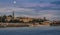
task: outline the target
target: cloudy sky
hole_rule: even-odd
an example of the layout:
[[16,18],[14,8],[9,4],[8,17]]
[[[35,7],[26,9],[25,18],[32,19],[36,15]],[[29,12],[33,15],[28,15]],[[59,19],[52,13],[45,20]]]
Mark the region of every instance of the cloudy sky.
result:
[[22,16],[35,17],[45,17],[49,19],[54,19],[52,20],[58,19],[56,20],[60,19],[60,0],[0,0],[0,16],[1,14],[4,15],[4,14],[8,15],[12,14],[13,10],[15,12],[15,16]]

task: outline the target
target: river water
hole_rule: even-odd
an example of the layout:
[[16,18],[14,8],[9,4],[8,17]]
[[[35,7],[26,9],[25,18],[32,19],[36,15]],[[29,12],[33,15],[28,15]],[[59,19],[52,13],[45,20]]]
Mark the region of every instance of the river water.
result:
[[60,35],[60,26],[41,26],[39,27],[12,27],[4,28],[0,28],[0,35]]

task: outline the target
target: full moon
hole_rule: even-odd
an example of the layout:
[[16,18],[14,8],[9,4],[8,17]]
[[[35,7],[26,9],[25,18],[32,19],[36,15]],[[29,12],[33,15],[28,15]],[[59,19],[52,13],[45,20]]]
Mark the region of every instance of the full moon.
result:
[[16,4],[16,1],[15,1],[12,3]]

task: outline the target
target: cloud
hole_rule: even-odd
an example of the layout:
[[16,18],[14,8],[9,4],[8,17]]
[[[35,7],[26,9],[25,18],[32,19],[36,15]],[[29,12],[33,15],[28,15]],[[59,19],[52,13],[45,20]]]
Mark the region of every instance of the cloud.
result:
[[27,11],[31,11],[35,9],[33,9],[21,8],[9,7],[5,7],[7,8],[0,8],[0,12],[12,12],[13,11],[18,12],[18,11],[22,12]]
[[36,6],[44,7],[48,7],[55,6],[53,4],[45,3],[25,3],[23,4],[22,5],[22,6],[27,7],[38,7]]
[[[42,1],[38,0],[16,0],[17,3],[14,5],[12,0],[9,2],[4,3],[6,2],[2,3],[0,3],[0,8],[5,7],[14,7],[25,8],[36,9],[36,11],[43,10],[60,10],[60,5],[56,5],[57,2],[57,4],[60,3],[60,1],[55,1],[47,3],[44,1],[44,2],[41,0]],[[32,2],[32,3],[31,4],[31,2]]]
[[[0,8],[0,13],[4,14],[9,15],[11,14],[12,15],[13,10],[15,12],[15,16],[20,16],[33,17],[37,17],[35,18],[40,17],[47,17],[49,19],[53,19],[53,18],[57,19],[60,18],[60,10],[39,10],[38,12],[34,10],[36,9],[25,8],[22,8],[12,7],[9,7],[5,8]],[[0,14],[0,15],[1,15],[2,14]]]
[[[15,4],[14,5],[12,0],[10,1],[8,1],[0,2],[0,13],[9,15],[10,13],[11,15],[14,10],[16,16],[23,16],[36,17],[41,17],[54,18],[59,18],[60,16],[59,17],[60,13],[60,1],[54,0],[40,0],[42,1],[38,0],[16,0],[17,3]],[[52,1],[52,2],[51,3],[51,1]]]
[[53,1],[55,2],[51,2],[51,4],[55,4],[60,5],[60,1]]
[[60,10],[60,5],[58,5],[47,3],[25,3],[20,5],[17,7],[27,8],[39,10]]

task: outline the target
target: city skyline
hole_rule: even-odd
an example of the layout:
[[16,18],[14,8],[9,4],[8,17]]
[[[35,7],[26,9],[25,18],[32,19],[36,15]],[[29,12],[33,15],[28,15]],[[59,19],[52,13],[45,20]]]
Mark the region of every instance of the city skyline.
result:
[[[46,17],[50,19],[58,19],[56,20],[60,19],[60,0],[0,0],[0,13],[2,13],[7,15],[12,14],[13,10],[15,12],[15,16],[23,16],[36,17]],[[0,14],[0,15],[1,15],[2,14]]]

